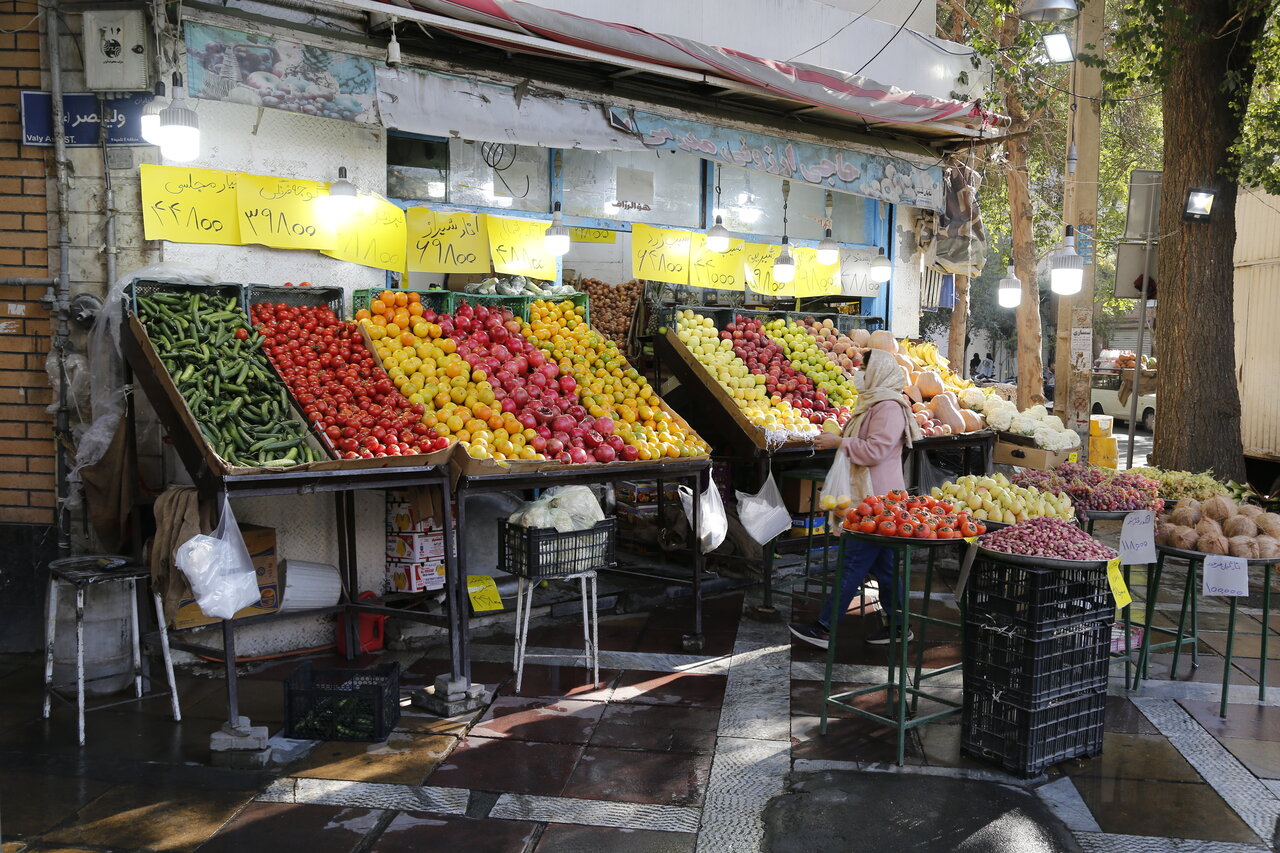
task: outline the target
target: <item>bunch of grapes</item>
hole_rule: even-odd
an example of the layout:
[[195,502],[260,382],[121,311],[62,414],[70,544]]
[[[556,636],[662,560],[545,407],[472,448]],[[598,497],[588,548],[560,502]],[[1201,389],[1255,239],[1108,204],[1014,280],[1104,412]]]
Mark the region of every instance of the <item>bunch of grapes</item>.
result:
[[1014,476],[1013,481],[1019,486],[1033,486],[1043,491],[1068,494],[1079,512],[1111,512],[1148,509],[1160,512],[1165,504],[1160,495],[1160,482],[1131,471],[1117,471],[1076,463],[1065,463],[1048,472],[1025,469]]

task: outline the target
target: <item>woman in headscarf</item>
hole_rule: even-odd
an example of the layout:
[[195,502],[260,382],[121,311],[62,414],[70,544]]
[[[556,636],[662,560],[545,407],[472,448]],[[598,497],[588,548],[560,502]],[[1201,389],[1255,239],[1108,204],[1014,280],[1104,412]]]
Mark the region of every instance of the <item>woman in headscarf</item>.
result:
[[[854,376],[858,394],[856,405],[842,435],[822,434],[814,442],[819,449],[840,448],[837,458],[846,458],[851,467],[852,493],[855,504],[864,497],[883,495],[890,491],[904,489],[903,451],[922,436],[903,392],[908,376],[890,353],[872,349],[869,354],[865,367]],[[869,574],[878,580],[883,609],[890,614],[896,613],[895,565],[892,550],[886,547],[850,539],[845,542],[838,615],[843,616]],[[833,602],[829,598],[823,605],[816,621],[804,624],[793,623],[789,629],[798,638],[822,648],[827,648]],[[891,624],[866,637],[868,643],[885,644],[889,643]]]

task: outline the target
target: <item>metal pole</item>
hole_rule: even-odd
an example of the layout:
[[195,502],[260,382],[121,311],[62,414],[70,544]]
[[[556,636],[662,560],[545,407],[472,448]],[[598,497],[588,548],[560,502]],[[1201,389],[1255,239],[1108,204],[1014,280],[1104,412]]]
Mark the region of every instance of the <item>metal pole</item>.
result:
[[1147,230],[1144,249],[1144,260],[1141,293],[1137,347],[1133,377],[1133,386],[1131,394],[1127,441],[1127,468],[1133,468],[1133,460],[1136,422],[1140,392],[1141,369],[1149,286],[1151,258],[1156,226],[1153,222],[1154,213],[1153,209],[1155,193],[1148,191],[1147,210]]

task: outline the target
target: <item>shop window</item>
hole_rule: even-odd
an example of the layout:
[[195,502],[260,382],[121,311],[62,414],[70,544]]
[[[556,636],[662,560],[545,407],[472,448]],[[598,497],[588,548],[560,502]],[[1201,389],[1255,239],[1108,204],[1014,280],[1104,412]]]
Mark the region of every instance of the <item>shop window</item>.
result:
[[392,198],[426,201],[446,201],[448,193],[448,178],[449,154],[447,141],[395,134],[388,136],[387,171],[387,193]]
[[[717,213],[723,217],[725,226],[730,230],[750,234],[779,235],[783,233],[782,179],[760,172],[722,166],[720,177],[721,194]],[[790,190],[787,234],[793,238],[819,240],[825,235],[819,221],[825,214],[825,190],[812,185],[793,181]],[[867,198],[833,191],[833,236],[839,243],[870,244],[866,220]]]
[[561,154],[563,186],[563,209],[566,215],[694,228],[701,226],[702,175],[701,159],[677,152],[598,152],[582,150],[564,150]]
[[449,202],[454,204],[544,213],[550,211],[549,149],[452,139],[448,143],[449,169]]

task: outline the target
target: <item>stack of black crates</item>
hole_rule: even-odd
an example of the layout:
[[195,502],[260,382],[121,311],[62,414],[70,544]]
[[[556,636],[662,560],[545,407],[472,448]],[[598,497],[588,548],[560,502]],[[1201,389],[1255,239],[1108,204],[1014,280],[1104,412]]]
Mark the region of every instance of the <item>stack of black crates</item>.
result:
[[1035,776],[1051,765],[1070,758],[1093,756],[1101,753],[1109,662],[1110,634],[1114,613],[1105,564],[1047,561],[979,550],[967,584],[964,641],[964,694],[961,750],[967,754],[1000,764],[1006,771],[1022,777]]

